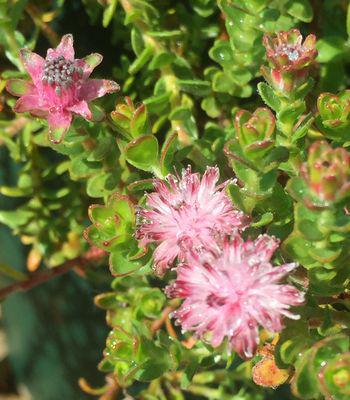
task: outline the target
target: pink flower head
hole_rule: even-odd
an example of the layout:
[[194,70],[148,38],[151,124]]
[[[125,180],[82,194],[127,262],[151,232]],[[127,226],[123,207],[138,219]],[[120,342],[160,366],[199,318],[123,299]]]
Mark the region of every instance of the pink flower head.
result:
[[91,112],[88,106],[88,102],[105,94],[119,90],[119,85],[113,81],[101,79],[88,79],[95,67],[101,63],[103,57],[97,53],[91,54],[83,59],[74,59],[73,37],[70,33],[63,36],[59,45],[54,49],[48,49],[45,59],[27,49],[21,49],[20,57],[33,82],[28,82],[16,79],[7,81],[7,90],[12,94],[20,97],[14,107],[14,112],[29,112],[35,116],[48,119],[50,140],[56,143],[60,143],[70,126],[72,119],[72,114],[78,114],[88,120],[92,118]]
[[196,336],[211,343],[213,347],[219,346],[226,337],[228,339],[230,348],[236,351],[242,358],[252,358],[259,342],[259,325],[272,332],[278,332],[282,330],[282,315],[296,320],[300,317],[289,312],[290,306],[300,305],[304,299],[303,294],[291,285],[279,284],[280,280],[298,265],[294,263],[275,267],[271,265],[270,260],[279,243],[275,238],[267,235],[261,235],[254,241],[249,240],[244,242],[239,235],[235,235],[231,241],[225,239],[220,250],[216,252],[198,254],[190,251],[187,257],[187,261],[177,267],[177,280],[165,290],[170,297],[176,297],[185,299],[181,307],[172,314],[184,330],[194,331]]
[[266,54],[267,58],[276,69],[285,71],[298,70],[305,68],[313,62],[317,55],[317,51],[315,47],[316,43],[316,36],[312,34],[308,35],[302,44],[303,38],[298,29],[292,29],[290,30],[277,32],[276,36],[272,36],[265,34],[263,38],[263,43],[266,49]]
[[266,56],[272,68],[268,68],[264,66],[261,67],[261,72],[268,83],[276,90],[287,95],[293,92],[306,82],[309,74],[309,67],[314,61],[317,56],[316,43],[316,36],[312,34],[308,35],[303,42],[303,37],[298,29],[291,29],[291,30],[278,32],[274,35],[265,34],[263,38],[263,43],[266,49]]
[[242,229],[247,225],[248,219],[242,212],[235,210],[232,203],[224,191],[227,182],[222,185],[216,186],[219,179],[219,168],[208,166],[201,180],[199,173],[191,173],[191,168],[182,171],[182,177],[178,179],[173,175],[167,175],[167,183],[157,178],[154,182],[155,192],[147,195],[146,208],[139,210],[139,228],[136,235],[141,247],[153,243],[159,244],[154,253],[155,269],[159,275],[164,274],[166,268],[170,267],[176,258],[184,262],[187,249],[190,247],[197,250],[208,249],[216,245],[215,237],[218,233],[230,234],[236,229]]

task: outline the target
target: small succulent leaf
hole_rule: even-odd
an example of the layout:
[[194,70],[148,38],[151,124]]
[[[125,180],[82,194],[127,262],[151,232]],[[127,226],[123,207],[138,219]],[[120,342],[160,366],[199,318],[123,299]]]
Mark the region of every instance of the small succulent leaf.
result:
[[281,103],[279,99],[275,94],[272,88],[267,84],[263,82],[258,83],[258,90],[261,97],[265,104],[276,112],[280,111]]
[[150,46],[146,46],[139,56],[138,56],[130,66],[129,69],[129,73],[132,75],[136,74],[139,70],[140,71],[151,58],[153,54],[154,50],[153,50],[152,46],[148,45]]
[[116,248],[111,252],[109,260],[110,271],[113,276],[123,276],[128,275],[136,271],[141,268],[142,264],[141,262],[135,260],[131,261],[125,252],[118,248]]
[[136,138],[142,135],[147,135],[151,133],[150,130],[150,125],[148,119],[147,111],[145,105],[143,104],[137,108],[133,114],[130,124],[130,131],[133,138]]
[[286,7],[287,13],[303,22],[311,22],[313,18],[313,9],[308,0],[290,0],[286,5]]
[[158,142],[155,137],[150,135],[141,136],[128,144],[125,148],[125,156],[128,162],[137,168],[147,171],[151,171],[153,168],[157,168],[158,164]]
[[178,140],[178,134],[176,133],[172,133],[174,134],[170,135],[163,145],[160,157],[160,164],[162,173],[165,177],[168,173],[172,173],[172,166],[175,152],[176,152]]
[[250,225],[255,228],[256,228],[268,225],[270,223],[273,221],[273,213],[269,212],[265,212],[267,213],[262,214],[259,220],[255,221]]
[[203,97],[209,95],[211,91],[211,87],[210,82],[206,81],[196,80],[187,80],[178,79],[177,84],[180,88],[183,91],[199,97]]

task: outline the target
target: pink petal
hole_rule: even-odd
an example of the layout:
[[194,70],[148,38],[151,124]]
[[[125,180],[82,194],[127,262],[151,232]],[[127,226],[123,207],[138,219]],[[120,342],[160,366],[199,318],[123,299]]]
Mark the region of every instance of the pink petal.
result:
[[45,60],[39,55],[33,52],[32,52],[28,49],[25,48],[20,50],[20,57],[23,64],[25,68],[28,72],[32,79],[35,86],[41,85],[41,81]]
[[59,112],[50,112],[48,116],[49,132],[49,137],[51,141],[55,144],[59,144],[63,139],[70,126],[72,118],[72,114],[67,111],[61,111]]
[[25,95],[19,98],[16,103],[14,107],[14,111],[18,113],[28,112],[32,112],[35,114],[35,110],[40,110],[44,108],[40,101],[40,97],[37,95],[32,94],[28,95]]
[[115,82],[110,80],[98,79],[90,79],[84,83],[80,90],[79,97],[84,100],[88,102],[96,98],[102,97],[107,93],[112,93],[117,91],[120,89],[119,85]]
[[61,41],[58,46],[54,49],[48,49],[47,54],[47,58],[55,58],[59,56],[63,56],[66,60],[74,61],[74,52],[73,41],[73,37],[71,34],[67,34],[62,37]]
[[102,62],[103,58],[103,56],[97,53],[92,53],[82,59],[78,59],[75,61],[77,66],[82,68],[83,70],[83,79],[87,79],[91,74],[94,69]]
[[90,120],[92,116],[91,113],[91,112],[86,101],[84,100],[83,100],[72,106],[67,108],[67,110],[80,115],[84,118]]
[[200,189],[199,191],[200,195],[201,195],[207,191],[208,193],[212,194],[215,190],[216,185],[219,179],[219,169],[216,167],[207,167],[207,168],[202,178],[200,185]]
[[257,347],[259,343],[259,336],[258,327],[256,323],[252,321],[250,321],[242,327],[241,327],[240,331],[238,331],[236,335],[231,338],[230,344],[234,348],[241,358],[245,359],[249,359],[253,357]]
[[304,42],[303,47],[308,50],[313,50],[315,49],[316,41],[316,36],[313,34],[311,34],[306,37]]
[[8,92],[14,96],[20,97],[24,95],[33,94],[35,94],[32,92],[35,92],[35,87],[32,82],[28,81],[29,80],[15,79],[9,79],[6,83],[6,88]]

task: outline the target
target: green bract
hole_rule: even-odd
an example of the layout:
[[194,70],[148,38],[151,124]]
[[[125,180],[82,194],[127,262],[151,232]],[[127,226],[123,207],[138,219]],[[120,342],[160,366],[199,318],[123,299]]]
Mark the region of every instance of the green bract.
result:
[[334,95],[330,93],[322,93],[317,100],[317,104],[319,115],[316,120],[318,127],[325,136],[338,141],[345,142],[349,141],[350,115],[349,117],[350,109],[350,91],[346,90],[338,95]]
[[109,198],[106,205],[91,205],[89,208],[89,217],[93,224],[84,231],[84,237],[88,240],[90,244],[110,253],[109,260],[112,275],[123,275],[128,274],[140,268],[143,264],[141,259],[145,253],[145,249],[139,249],[136,241],[133,236],[136,221],[135,208],[127,196],[116,193]]

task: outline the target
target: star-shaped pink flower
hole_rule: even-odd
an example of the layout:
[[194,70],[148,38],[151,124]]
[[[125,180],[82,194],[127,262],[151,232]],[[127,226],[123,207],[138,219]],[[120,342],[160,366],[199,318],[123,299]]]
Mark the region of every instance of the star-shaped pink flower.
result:
[[54,49],[48,49],[45,60],[39,55],[25,48],[20,51],[20,57],[33,82],[14,79],[7,81],[7,90],[12,94],[20,97],[14,107],[14,112],[29,112],[35,116],[47,119],[49,127],[49,136],[51,141],[56,144],[62,141],[72,122],[72,114],[78,114],[89,121],[93,117],[87,103],[97,98],[119,90],[119,85],[113,81],[101,79],[88,79],[95,67],[100,64],[103,58],[100,54],[94,53],[82,59],[74,59],[73,37],[70,33],[62,37],[60,44]]

